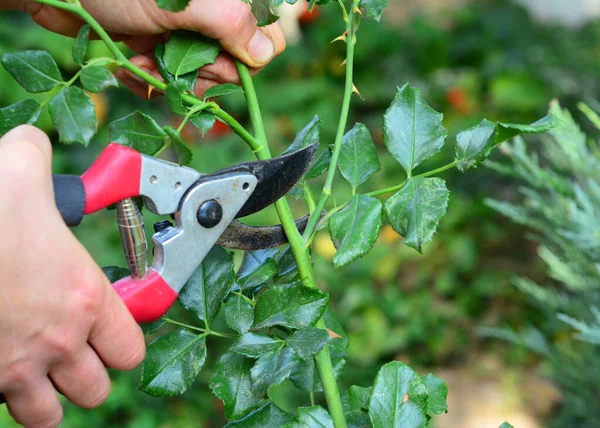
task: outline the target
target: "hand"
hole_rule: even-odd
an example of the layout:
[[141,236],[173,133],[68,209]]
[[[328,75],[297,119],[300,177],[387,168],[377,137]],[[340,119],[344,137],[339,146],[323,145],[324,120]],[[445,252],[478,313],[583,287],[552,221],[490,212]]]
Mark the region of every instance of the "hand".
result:
[[0,221],[4,226],[3,241],[0,250],[0,392],[4,393],[10,413],[16,421],[28,427],[55,428],[62,420],[62,410],[55,388],[77,406],[92,408],[104,402],[110,392],[110,382],[105,366],[123,370],[131,369],[142,362],[145,352],[143,334],[101,270],[65,225],[55,205],[51,175],[51,145],[46,135],[32,126],[21,126],[7,133],[0,141]]
[[[285,49],[285,39],[278,23],[259,29],[249,7],[240,0],[193,0],[183,12],[175,13],[162,10],[156,5],[155,0],[80,0],[83,6],[115,39],[123,41],[139,55],[130,59],[133,63],[161,80],[154,58],[154,51],[157,43],[165,43],[171,30],[184,29],[198,32],[218,40],[227,52],[220,55],[215,63],[204,67],[200,71],[195,94],[201,97],[207,89],[219,83],[240,83],[232,55],[254,68],[255,73]],[[25,0],[8,0],[8,5],[28,12],[38,24],[52,31],[74,37],[83,23],[78,19],[68,13],[43,4]],[[147,97],[147,84],[129,72],[121,69],[120,78],[133,92],[140,96]]]

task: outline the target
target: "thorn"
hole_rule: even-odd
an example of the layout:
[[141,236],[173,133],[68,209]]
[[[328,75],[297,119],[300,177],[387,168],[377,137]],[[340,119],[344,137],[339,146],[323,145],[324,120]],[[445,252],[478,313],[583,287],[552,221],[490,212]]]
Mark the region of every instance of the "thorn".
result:
[[344,61],[340,64],[340,68],[341,67],[345,66],[347,61],[346,60],[345,58]]
[[362,11],[357,7],[356,6],[353,10],[353,13],[360,15],[362,18],[363,14]]
[[338,41],[342,41],[346,42],[347,38],[346,34],[344,33],[331,41],[330,43],[334,43]]
[[154,87],[152,85],[148,85],[148,91],[147,96],[148,100],[150,99],[152,92],[154,89]]
[[331,41],[331,43],[333,43],[337,41],[342,41],[346,42],[347,41],[348,31],[346,30],[343,34],[336,38]]
[[364,99],[354,84],[353,85],[353,93],[356,93],[363,101]]
[[343,337],[339,335],[331,330],[327,328],[326,329],[327,333],[329,334],[332,339],[342,338]]
[[402,399],[402,402],[405,403],[410,399],[410,393],[409,395],[408,393],[404,395]]

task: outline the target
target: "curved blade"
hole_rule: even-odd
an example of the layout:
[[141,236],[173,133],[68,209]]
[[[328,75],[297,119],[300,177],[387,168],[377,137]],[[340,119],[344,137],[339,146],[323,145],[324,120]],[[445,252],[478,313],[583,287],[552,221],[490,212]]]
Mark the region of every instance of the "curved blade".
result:
[[[217,245],[232,249],[245,250],[245,251],[272,248],[289,242],[281,225],[265,226],[249,226],[235,219],[217,241]],[[307,215],[295,221],[297,229],[302,233],[307,225],[310,215]]]
[[318,142],[295,152],[282,156],[262,161],[244,163],[227,168],[210,175],[210,177],[233,172],[249,172],[258,178],[258,184],[253,194],[238,213],[236,218],[244,217],[258,212],[277,201],[293,188],[302,177],[312,163],[315,154],[318,148]]

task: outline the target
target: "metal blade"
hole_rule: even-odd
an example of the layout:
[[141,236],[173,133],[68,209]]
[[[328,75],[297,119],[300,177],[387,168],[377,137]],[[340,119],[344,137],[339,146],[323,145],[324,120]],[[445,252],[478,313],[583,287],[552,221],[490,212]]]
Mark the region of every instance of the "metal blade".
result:
[[[235,219],[217,241],[217,245],[232,249],[245,250],[245,251],[272,248],[289,242],[281,225],[267,226],[249,226]],[[302,234],[307,225],[310,215],[307,215],[295,221],[298,229]]]
[[282,197],[294,187],[308,169],[312,162],[315,154],[318,148],[318,142],[302,149],[287,155],[263,161],[259,161],[239,164],[219,171],[209,176],[211,177],[233,172],[249,172],[258,178],[258,185],[250,198],[238,213],[236,218],[244,217],[260,211],[273,203]]

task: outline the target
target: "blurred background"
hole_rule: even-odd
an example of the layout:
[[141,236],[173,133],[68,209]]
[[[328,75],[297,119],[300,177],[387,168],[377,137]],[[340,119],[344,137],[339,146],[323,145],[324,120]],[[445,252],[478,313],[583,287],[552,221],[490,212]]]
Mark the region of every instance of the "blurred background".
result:
[[[561,384],[598,379],[600,354],[591,347],[575,346],[568,352],[586,363],[561,381],[552,362],[531,352],[527,348],[481,334],[480,327],[509,328],[517,332],[534,327],[552,343],[569,340],[569,333],[546,330],[549,308],[534,303],[512,283],[518,275],[539,283],[552,283],[537,252],[537,243],[527,239],[528,230],[511,222],[483,203],[484,199],[515,200],[518,184],[483,166],[464,176],[453,170],[444,174],[452,193],[449,209],[434,240],[421,255],[402,245],[402,240],[386,226],[372,254],[338,271],[332,267],[333,246],[324,233],[315,241],[315,263],[320,286],[332,294],[332,306],[351,340],[347,364],[341,382],[343,389],[353,384],[369,386],[381,364],[396,358],[424,374],[431,371],[448,382],[450,413],[436,419],[435,427],[497,427],[506,419],[516,427],[600,427],[600,383],[587,389],[576,407],[567,402]],[[365,21],[360,26],[354,80],[364,99],[354,99],[350,122],[360,121],[368,125],[382,153],[382,116],[397,88],[408,81],[420,88],[431,107],[444,113],[444,124],[451,131],[445,152],[426,165],[433,168],[451,159],[454,135],[484,119],[527,124],[545,115],[550,101],[556,98],[580,120],[577,101],[593,102],[600,87],[600,0],[391,0],[381,24]],[[344,30],[337,6],[319,7],[310,15],[303,1],[280,11],[289,43],[288,50],[255,79],[270,139],[279,154],[316,113],[323,119],[323,145],[333,142],[342,98],[344,46],[329,43]],[[106,404],[89,412],[67,405],[63,427],[218,427],[224,424],[221,403],[208,391],[208,382],[217,354],[229,344],[211,340],[207,364],[194,385],[183,397],[157,400],[135,390],[140,372],[112,373],[114,391]],[[101,129],[90,148],[55,144],[54,171],[81,174],[108,142],[107,124],[139,109],[166,123],[179,124],[162,101],[150,102],[139,100],[120,87],[94,97]],[[46,49],[54,55],[65,77],[77,72],[71,57],[72,40],[40,30],[25,14],[0,12],[0,53],[29,49]],[[253,157],[242,141],[219,124],[202,139],[196,130],[185,128],[185,140],[193,146],[195,157],[192,166],[206,173]],[[75,232],[100,265],[125,265],[113,212],[106,211],[86,219]],[[382,156],[383,168],[362,190],[368,191],[393,185],[402,180],[400,168],[389,156]],[[280,406],[290,410],[307,403],[308,397],[286,382],[269,393]],[[30,97],[2,68],[0,72],[0,107]],[[241,121],[247,122],[243,97],[236,95],[224,99],[223,106]],[[334,194],[338,203],[348,197],[352,191],[339,180]],[[13,427],[5,408],[0,408],[0,427]],[[275,213],[267,210],[256,222],[277,223]],[[53,135],[49,118],[45,112],[37,124]],[[93,42],[92,55],[108,55],[99,42]],[[303,215],[306,209],[302,201],[296,201],[296,214]],[[146,216],[147,225],[154,223],[151,215]]]

